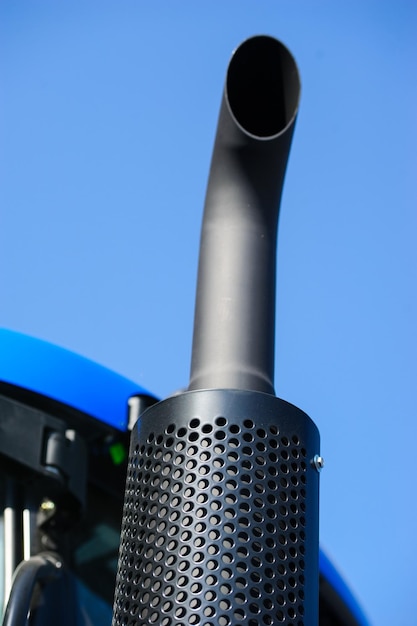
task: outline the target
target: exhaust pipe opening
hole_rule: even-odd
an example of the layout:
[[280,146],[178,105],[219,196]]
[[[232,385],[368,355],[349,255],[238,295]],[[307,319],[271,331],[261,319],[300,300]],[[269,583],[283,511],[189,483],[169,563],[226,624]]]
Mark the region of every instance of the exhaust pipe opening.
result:
[[235,51],[229,66],[226,82],[226,97],[231,113],[241,128],[246,132],[258,138],[268,138],[276,135],[283,131],[296,115],[299,100],[300,86],[299,76],[294,59],[285,46],[275,39],[267,36],[259,36],[247,40]]

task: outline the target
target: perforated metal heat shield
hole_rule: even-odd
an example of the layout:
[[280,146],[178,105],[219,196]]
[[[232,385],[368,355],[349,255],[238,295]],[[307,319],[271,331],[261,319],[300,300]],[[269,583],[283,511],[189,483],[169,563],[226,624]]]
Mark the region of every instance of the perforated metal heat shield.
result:
[[318,474],[311,460],[319,453],[319,436],[317,428],[307,415],[289,403],[267,394],[232,390],[206,390],[186,393],[166,400],[148,409],[139,420],[132,434],[125,500],[113,622],[113,626],[178,626],[182,625],[217,626],[241,625],[256,626],[287,624],[303,626],[318,623]]

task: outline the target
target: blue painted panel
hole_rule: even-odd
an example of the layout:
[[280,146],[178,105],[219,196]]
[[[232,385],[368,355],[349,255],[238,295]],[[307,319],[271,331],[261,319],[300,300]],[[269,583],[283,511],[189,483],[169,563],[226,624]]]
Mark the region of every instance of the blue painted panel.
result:
[[323,550],[320,548],[319,561],[319,565],[320,573],[330,584],[348,608],[356,620],[359,626],[369,626],[369,623],[357,601],[341,576]]
[[88,359],[44,341],[20,333],[0,328],[0,381],[33,391],[83,412],[120,430],[127,430],[127,402],[129,397],[136,394],[152,395],[134,382]]

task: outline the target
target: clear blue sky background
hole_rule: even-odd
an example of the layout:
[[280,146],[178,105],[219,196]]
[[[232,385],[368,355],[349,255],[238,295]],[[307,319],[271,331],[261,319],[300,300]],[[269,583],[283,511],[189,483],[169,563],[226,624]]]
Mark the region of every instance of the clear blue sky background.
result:
[[226,66],[233,47],[251,34],[266,33],[280,37],[297,58],[304,86],[281,210],[278,262],[276,393],[309,413],[320,428],[326,465],[321,484],[321,541],[352,586],[375,626],[416,626],[417,492],[416,468],[417,170],[417,3],[410,1],[216,0],[183,1],[3,0],[0,5],[0,304],[0,325],[45,339],[85,355],[133,379],[162,397],[188,382],[199,233],[206,182]]

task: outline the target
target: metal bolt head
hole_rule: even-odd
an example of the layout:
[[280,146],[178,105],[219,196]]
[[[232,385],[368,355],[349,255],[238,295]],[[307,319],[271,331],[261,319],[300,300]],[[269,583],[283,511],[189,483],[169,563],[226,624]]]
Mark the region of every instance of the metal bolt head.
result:
[[50,512],[54,510],[55,508],[55,503],[49,500],[44,500],[41,504],[41,506],[40,507],[43,512]]
[[324,458],[317,454],[315,454],[311,462],[313,467],[317,470],[315,471],[321,472],[324,466]]

